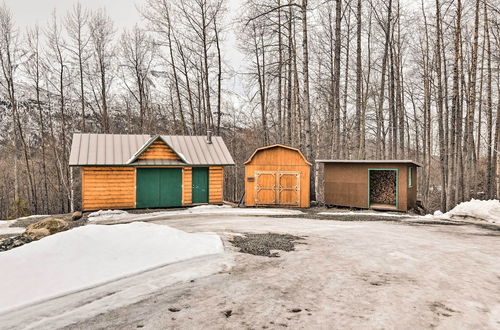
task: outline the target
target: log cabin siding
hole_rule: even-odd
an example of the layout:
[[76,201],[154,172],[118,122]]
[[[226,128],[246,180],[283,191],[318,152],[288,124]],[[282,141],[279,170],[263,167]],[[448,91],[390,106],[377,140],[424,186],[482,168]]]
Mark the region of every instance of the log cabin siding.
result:
[[179,156],[170,148],[162,141],[159,140],[152,143],[137,159],[145,159],[166,160],[180,160]]
[[136,199],[136,181],[135,168],[123,167],[84,167],[82,170],[82,208],[85,210],[94,210],[110,208],[134,208]]
[[192,168],[190,167],[184,167],[182,172],[183,178],[182,177],[183,187],[182,186],[183,193],[183,205],[191,205],[192,203]]
[[224,171],[222,166],[217,166],[213,167],[209,167],[209,204],[221,204],[223,201],[223,185]]

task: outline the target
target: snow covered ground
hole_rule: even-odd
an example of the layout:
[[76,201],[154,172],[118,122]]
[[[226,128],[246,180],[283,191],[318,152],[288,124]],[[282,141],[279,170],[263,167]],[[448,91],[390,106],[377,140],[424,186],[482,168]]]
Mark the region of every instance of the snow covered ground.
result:
[[160,226],[152,223],[137,222],[110,226],[96,225],[88,225],[53,235],[15,249],[0,253],[0,313],[28,304],[77,291],[179,261],[201,256],[222,253],[224,250],[222,242],[218,235],[210,233],[200,233],[192,234],[164,225]]
[[[228,245],[226,253],[206,257],[220,257],[230,254],[235,256],[233,269],[198,278],[193,282],[186,280],[164,287],[163,269],[159,269],[14,311],[0,316],[0,328],[11,329],[27,328],[39,330],[66,327],[72,329],[227,329],[252,328],[323,329],[326,324],[334,324],[336,328],[357,329],[385,328],[392,329],[414,328],[419,329],[497,329],[500,322],[499,282],[497,276],[500,272],[500,241],[496,231],[474,226],[407,225],[404,221],[328,221],[303,218],[290,218],[208,215],[157,221],[163,224],[189,232],[218,232]],[[232,238],[223,233],[285,233],[305,237],[304,244],[297,244],[294,251],[280,253],[280,258],[270,258],[239,253],[228,241]],[[205,265],[206,260],[192,259],[167,266],[184,270],[187,263],[198,272],[197,264]],[[169,311],[170,307],[179,308],[176,312]]]
[[30,215],[32,216],[22,217],[17,219],[11,220],[0,220],[0,235],[14,235],[23,233],[26,229],[22,227],[9,227],[14,224],[19,220],[29,219],[34,218],[41,218],[48,217],[48,215]]
[[359,216],[359,215],[366,216],[374,216],[381,217],[379,216],[388,217],[399,217],[406,218],[410,216],[407,214],[398,214],[383,212],[356,212],[352,211],[342,212],[330,212],[326,211],[328,212],[320,212],[317,214],[322,215],[335,216],[337,215],[342,216],[346,215]]
[[303,214],[303,212],[299,210],[270,208],[237,208],[226,205],[221,206],[215,205],[204,205],[180,210],[164,211],[142,214],[135,214],[120,210],[102,210],[88,214],[88,221],[91,223],[124,223],[143,220],[151,220],[156,218],[173,217],[197,215],[243,215],[254,216],[277,215],[296,215]]
[[25,228],[19,227],[8,227],[14,224],[17,220],[0,220],[0,235],[7,235],[12,234],[12,235],[24,233]]
[[384,217],[407,218],[414,219],[419,218],[427,220],[456,220],[460,221],[464,220],[469,221],[485,221],[496,224],[500,224],[500,202],[497,200],[477,200],[473,199],[470,201],[461,203],[448,212],[443,214],[441,211],[437,211],[432,214],[428,214],[424,216],[420,216],[405,214],[398,214],[383,212],[373,212],[359,211],[355,212],[351,211],[341,212],[319,212],[318,215],[337,216],[371,216]]

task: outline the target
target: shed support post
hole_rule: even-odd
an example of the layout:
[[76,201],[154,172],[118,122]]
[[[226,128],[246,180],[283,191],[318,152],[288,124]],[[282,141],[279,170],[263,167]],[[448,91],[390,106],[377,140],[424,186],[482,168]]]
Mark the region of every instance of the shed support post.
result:
[[70,210],[73,214],[74,210],[74,181],[73,177],[74,171],[73,167],[70,167]]

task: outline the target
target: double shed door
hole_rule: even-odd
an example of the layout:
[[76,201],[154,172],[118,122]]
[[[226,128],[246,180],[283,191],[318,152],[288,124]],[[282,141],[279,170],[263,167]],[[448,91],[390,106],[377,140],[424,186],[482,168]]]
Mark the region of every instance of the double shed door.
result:
[[255,171],[255,204],[263,206],[267,205],[292,206],[300,206],[300,172],[290,171]]
[[142,208],[169,207],[182,206],[182,168],[137,168],[136,189],[136,208]]

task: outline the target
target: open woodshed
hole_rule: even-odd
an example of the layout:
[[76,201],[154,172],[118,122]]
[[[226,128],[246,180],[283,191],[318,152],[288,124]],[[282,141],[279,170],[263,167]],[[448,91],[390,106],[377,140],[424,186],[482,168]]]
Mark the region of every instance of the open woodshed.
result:
[[325,205],[388,210],[406,211],[417,208],[417,169],[420,165],[410,160],[319,160],[315,162],[324,164],[324,201]]
[[287,146],[277,144],[269,146],[258,148],[245,163],[245,206],[264,206],[305,207],[309,207],[310,203],[310,177],[311,165],[298,149]]

